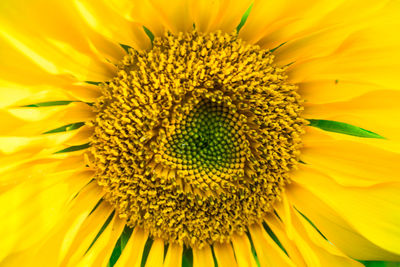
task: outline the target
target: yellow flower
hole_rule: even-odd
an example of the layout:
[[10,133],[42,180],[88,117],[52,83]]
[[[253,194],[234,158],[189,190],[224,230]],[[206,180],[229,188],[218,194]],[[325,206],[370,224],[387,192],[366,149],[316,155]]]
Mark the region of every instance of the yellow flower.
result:
[[377,260],[400,261],[400,104],[400,38],[397,33],[400,26],[400,1],[317,0],[299,1],[247,1],[77,0],[56,1],[44,0],[16,0],[0,2],[0,47],[1,59],[0,80],[0,219],[0,265],[5,266],[268,266],[363,266],[359,261]]

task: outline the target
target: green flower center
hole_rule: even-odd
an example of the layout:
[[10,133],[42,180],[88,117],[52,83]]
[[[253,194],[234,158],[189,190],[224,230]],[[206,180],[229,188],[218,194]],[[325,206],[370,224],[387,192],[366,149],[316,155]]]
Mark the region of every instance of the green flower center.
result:
[[153,235],[171,242],[201,247],[206,244],[229,241],[233,233],[245,232],[247,227],[253,223],[260,222],[265,215],[273,211],[273,206],[289,181],[289,172],[297,163],[305,119],[301,118],[301,100],[294,85],[287,83],[284,69],[273,65],[273,55],[268,51],[245,43],[234,34],[225,34],[220,32],[204,34],[195,31],[176,35],[168,34],[154,39],[152,51],[138,51],[131,49],[121,63],[116,77],[103,85],[103,95],[95,105],[98,113],[92,124],[95,130],[92,139],[89,158],[97,171],[95,178],[107,193],[106,198],[116,209],[121,218],[126,218],[128,226],[145,228]]

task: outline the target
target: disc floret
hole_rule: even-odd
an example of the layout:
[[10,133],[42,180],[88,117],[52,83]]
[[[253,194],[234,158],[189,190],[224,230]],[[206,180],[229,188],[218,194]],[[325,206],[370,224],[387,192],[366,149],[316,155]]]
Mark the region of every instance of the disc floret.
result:
[[168,33],[155,39],[151,51],[138,51],[131,49],[121,63],[116,77],[103,85],[103,95],[95,105],[98,115],[92,123],[95,129],[90,150],[93,166],[97,169],[96,180],[107,192],[107,199],[130,226],[140,226],[149,230],[151,234],[172,242],[200,247],[206,244],[228,241],[234,232],[243,232],[251,224],[259,221],[269,212],[289,180],[288,173],[297,164],[304,122],[300,115],[302,110],[301,101],[295,86],[286,81],[285,69],[274,65],[273,56],[269,51],[243,42],[237,35],[218,32],[205,34],[195,31],[176,35]]

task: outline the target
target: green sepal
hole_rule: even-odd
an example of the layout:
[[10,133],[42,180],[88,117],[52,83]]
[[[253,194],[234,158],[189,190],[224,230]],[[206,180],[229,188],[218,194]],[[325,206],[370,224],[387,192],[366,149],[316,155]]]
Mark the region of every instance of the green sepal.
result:
[[192,267],[193,265],[193,253],[191,248],[185,246],[184,249],[182,257],[182,267]]
[[288,42],[284,42],[274,48],[270,49],[270,52],[273,53],[274,52],[279,48],[287,43]]
[[55,152],[54,153],[54,154],[63,153],[78,151],[84,149],[86,149],[90,147],[90,143],[87,143],[85,144],[73,146],[71,146],[62,150]]
[[98,86],[103,82],[89,81],[85,81],[85,83]]
[[126,225],[125,225],[124,229],[116,243],[113,250],[109,261],[108,264],[109,267],[113,267],[118,260],[129,239],[130,238],[133,231],[134,230]]
[[78,102],[76,101],[50,101],[48,102],[43,102],[32,104],[21,106],[22,107],[47,107],[54,106],[67,105],[73,102]]
[[349,124],[346,123],[329,120],[325,120],[309,119],[309,126],[312,126],[327,131],[339,133],[354,136],[365,138],[372,138],[385,139],[385,138],[378,134],[362,128]]
[[295,207],[294,207],[299,214],[315,229],[325,240],[328,240],[323,234],[310,219],[307,217]]
[[245,12],[241,19],[240,23],[239,24],[236,29],[237,33],[239,33],[239,32],[244,25],[247,20],[248,17],[250,13],[253,6],[253,2]]
[[147,241],[146,241],[142,256],[141,265],[141,267],[145,267],[146,263],[151,247],[153,243],[153,239],[149,237],[148,237]]
[[260,265],[260,261],[259,261],[257,253],[255,248],[254,245],[252,238],[248,230],[246,233],[247,237],[250,242],[251,247],[251,251],[254,259],[258,267],[262,266]]
[[111,221],[114,216],[115,212],[116,211],[112,211],[112,212],[107,219],[95,237],[89,246],[85,253],[85,254],[90,250],[97,240],[101,235],[107,227]]
[[143,28],[146,34],[149,38],[152,44],[153,44],[154,39],[154,35],[147,27],[143,26]]
[[268,225],[267,223],[263,222],[262,224],[267,233],[271,238],[280,248],[287,256],[288,254],[286,250],[283,246],[282,244],[275,234]]
[[79,123],[74,123],[65,125],[55,129],[48,131],[47,131],[42,134],[47,134],[63,132],[70,131],[77,129],[78,129],[84,125],[86,123],[82,122],[77,122]]
[[396,262],[380,261],[359,261],[366,267],[400,267],[400,262]]
[[119,45],[124,49],[127,54],[128,54],[130,49],[132,49],[132,47],[128,45],[122,44]]

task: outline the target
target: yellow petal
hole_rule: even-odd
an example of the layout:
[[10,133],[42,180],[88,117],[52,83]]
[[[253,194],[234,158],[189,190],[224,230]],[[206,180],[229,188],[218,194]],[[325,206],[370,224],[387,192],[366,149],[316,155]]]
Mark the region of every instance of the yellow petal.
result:
[[74,98],[81,101],[86,102],[92,103],[95,102],[98,97],[101,96],[101,92],[99,87],[95,85],[93,85],[83,82],[79,83],[77,83],[72,85],[70,84],[65,84],[59,87],[63,90],[63,91],[69,94]]
[[220,30],[224,31],[228,33],[234,31],[239,24],[243,16],[247,10],[254,1],[250,0],[231,0],[224,3],[224,13],[221,13],[221,17],[217,21],[211,25],[211,29]]
[[326,103],[342,101],[346,101],[364,94],[370,92],[383,89],[382,86],[371,84],[364,82],[357,82],[345,80],[339,80],[326,79],[322,80],[315,80],[306,82],[302,82],[298,84],[299,88],[298,92],[307,103],[316,104],[322,104]]
[[10,108],[6,110],[0,110],[0,118],[4,123],[6,127],[1,128],[0,135],[5,136],[31,136],[43,134],[44,132],[55,129],[68,124],[79,122],[85,122],[94,118],[95,114],[92,108],[87,104],[79,102],[75,102],[64,106],[33,108],[26,107],[20,108]]
[[295,182],[294,182],[287,188],[287,194],[291,202],[299,210],[308,217],[325,236],[336,246],[347,255],[355,259],[368,260],[381,260],[396,261],[400,260],[400,257],[383,249],[372,243],[363,236],[352,226],[347,222],[334,210],[323,202],[314,194],[303,186]]
[[293,233],[290,237],[287,230],[292,231],[292,228],[285,227],[285,225],[278,219],[277,219],[275,215],[270,215],[265,218],[265,222],[272,231],[282,245],[285,249],[288,255],[293,262],[297,266],[306,266],[306,262],[303,255],[297,246],[296,242],[293,239]]
[[313,170],[309,167],[304,166],[300,166],[300,169],[294,173],[293,179],[304,186],[340,215],[346,221],[356,229],[362,235],[367,239],[386,250],[400,255],[400,229],[399,225],[400,219],[400,193],[400,183],[396,182],[384,183],[367,187],[346,187],[338,184],[326,174]]
[[198,248],[194,248],[192,249],[193,253],[193,267],[204,267],[213,266],[214,264],[214,260],[212,254],[211,248],[210,246],[206,246],[200,249]]
[[[338,6],[331,10],[324,16],[320,18],[312,24],[307,24],[311,21],[306,19],[306,24],[302,32],[298,32],[293,36],[286,32],[285,35],[287,43],[281,47],[276,52],[276,62],[281,65],[285,65],[294,62],[295,65],[301,65],[302,61],[320,57],[328,56],[334,53],[345,45],[351,37],[360,32],[364,32],[371,35],[370,26],[378,27],[385,30],[385,26],[381,24],[388,22],[385,11],[387,8],[385,5],[388,1],[370,1],[367,5],[363,5],[360,1],[335,1],[332,5],[338,4]],[[317,17],[325,11],[315,12]],[[303,24],[304,20],[299,19],[296,23]],[[358,11],[356,15],[352,12],[356,7]],[[314,13],[311,17],[315,17]],[[330,6],[325,4],[328,8]]]
[[159,238],[155,238],[151,247],[145,266],[149,267],[158,266],[163,266],[164,254],[164,242],[163,240]]
[[232,245],[235,253],[237,264],[240,266],[249,266],[256,267],[257,265],[251,250],[251,245],[249,240],[245,234],[240,235],[236,234],[235,233],[232,237]]
[[210,32],[214,31],[219,30],[230,33],[234,31],[240,22],[242,17],[246,11],[252,3],[252,1],[226,0],[211,1],[202,0],[198,1],[194,0],[189,1],[190,5],[190,10],[191,16],[195,25],[198,30],[205,32]]
[[[2,173],[6,171],[14,169],[19,166],[31,167],[36,163],[40,164],[41,160],[45,163],[54,159],[60,159],[60,156],[52,154],[53,152],[54,146],[58,146],[71,136],[69,135],[55,135],[50,137],[44,136],[24,138],[26,137],[0,137],[0,143],[1,147],[0,154],[0,172]],[[35,161],[39,159],[39,162]]]
[[[101,33],[116,44],[121,44],[128,45],[136,49],[146,49],[150,48],[150,41],[144,32],[141,24],[130,21],[122,15],[128,11],[126,10],[120,9],[115,5],[106,1],[78,0],[75,3],[76,8],[86,23],[97,32]],[[133,12],[137,12],[137,10],[132,10]],[[122,8],[126,8],[126,6],[122,6]],[[122,58],[122,54],[120,58]]]
[[148,233],[139,227],[135,227],[122,253],[115,266],[118,267],[130,266],[135,267],[139,267],[141,263],[143,250],[146,242],[148,238]]
[[261,225],[255,224],[249,228],[250,233],[261,267],[285,266],[289,266],[293,267],[296,265],[292,261],[283,251],[268,235]]
[[[45,1],[15,1],[12,3],[6,4],[0,6],[3,15],[0,19],[0,24],[7,34],[3,34],[6,39],[21,52],[47,71],[54,74],[59,73],[67,73],[72,74],[82,81],[87,80],[104,81],[115,70],[112,64],[104,60],[111,54],[115,54],[115,49],[120,49],[117,44],[113,44],[109,42],[105,46],[106,40],[89,29],[84,21],[77,16],[77,11],[71,1],[57,2],[49,3]],[[29,12],[39,5],[46,7],[40,9],[35,12]],[[100,49],[107,50],[102,53],[98,54]],[[28,25],[25,20],[30,22]]]
[[12,35],[6,33],[2,33],[2,37],[24,55],[34,62],[39,67],[54,75],[59,74],[70,74],[82,81],[88,80],[101,81],[107,80],[112,77],[116,70],[114,65],[102,63],[85,54],[79,52],[66,43],[58,43],[53,40],[40,39],[33,37],[27,38],[27,36],[20,35],[19,30],[8,29],[8,32],[19,32]]
[[[113,209],[109,204],[102,201],[97,207],[90,215],[86,217],[85,221],[80,225],[78,231],[75,230],[68,240],[68,243],[63,244],[63,251],[61,259],[61,265],[76,265],[84,256],[97,235],[111,213],[112,213]],[[94,206],[99,200],[101,199],[97,199],[97,202],[94,202]],[[96,184],[97,188],[98,186],[101,191],[101,188]],[[93,199],[90,201],[93,203]]]
[[0,80],[0,108],[3,108],[13,106],[22,106],[31,104],[36,103],[47,102],[61,100],[76,100],[78,99],[73,99],[70,95],[64,92],[57,87],[43,86],[38,87],[30,86],[25,86],[10,82]]
[[[197,30],[204,32],[209,32],[217,30],[215,26],[222,17],[226,12],[226,7],[229,3],[229,0],[210,1],[204,0],[193,0],[189,2],[189,7],[190,13]],[[229,29],[228,32],[230,32],[234,29]]]
[[303,238],[308,240],[308,243],[312,245],[313,250],[318,252],[318,256],[320,260],[322,266],[355,266],[362,267],[362,264],[350,258],[344,254],[330,242],[322,237],[322,235],[301,215],[296,211],[292,208],[292,213],[294,218],[293,222],[295,227],[299,230],[301,229]]
[[255,1],[251,14],[240,33],[240,36],[252,43],[262,43],[269,48],[275,47],[283,42],[294,39],[294,37],[309,27],[315,22],[337,6],[341,4],[344,1],[337,1],[333,2],[325,1],[309,1],[305,2],[299,1],[284,1],[275,0],[271,1]]
[[275,205],[275,209],[282,220],[286,230],[288,238],[293,241],[294,244],[300,253],[306,264],[306,266],[322,266],[321,258],[319,254],[306,239],[304,239],[298,229],[293,223],[293,215],[291,211],[291,207],[287,201],[283,205],[279,204]]
[[321,142],[339,140],[349,141],[364,144],[370,146],[376,147],[387,151],[399,153],[400,151],[400,141],[395,140],[391,140],[379,138],[362,138],[355,136],[344,134],[327,131],[314,127],[309,126],[304,128],[306,133],[303,137],[302,140],[305,145],[311,144],[311,145],[315,142]]
[[153,12],[155,12],[152,16],[158,16],[168,30],[172,31],[174,33],[183,32],[191,30],[193,26],[193,22],[191,18],[190,18],[188,1],[172,0],[173,1],[154,0],[150,0],[149,2],[153,8]]
[[312,138],[318,134],[313,134],[313,131],[308,131],[308,136],[304,142],[304,146],[302,150],[301,159],[313,168],[323,172],[327,172],[331,178],[341,185],[350,186],[368,186],[384,182],[398,181],[400,169],[398,162],[400,162],[400,154],[382,149],[371,145],[360,143],[356,141],[340,140],[334,139],[318,140],[318,137],[314,139]]
[[236,262],[234,252],[232,247],[230,243],[225,243],[221,244],[219,243],[215,243],[213,247],[218,266],[232,266],[230,267],[238,266],[238,263]]
[[[40,244],[33,246],[29,251],[33,250],[32,257],[29,264],[36,263],[42,266],[60,266],[60,263],[82,225],[92,210],[97,200],[92,193],[96,193],[86,191],[86,193],[77,197],[74,202],[68,208],[65,215]],[[21,264],[18,266],[26,266]],[[94,200],[88,201],[90,199]]]
[[[322,237],[313,226],[300,215],[287,200],[287,196],[283,196],[285,204],[276,206],[276,210],[285,225],[286,229],[292,231],[292,237],[300,251],[301,251],[308,266],[364,266],[359,263],[349,258],[343,254],[327,240]],[[286,217],[288,212],[291,217]]]
[[[28,248],[34,244],[44,240],[51,230],[65,214],[69,203],[77,193],[79,189],[72,183],[81,184],[82,177],[75,174],[71,178],[71,172],[66,172],[47,177],[43,174],[35,177],[33,173],[30,180],[2,194],[0,200],[2,217],[0,233],[2,237],[0,258],[3,258],[8,252],[12,251],[16,252]],[[96,189],[88,185],[87,190],[92,190],[88,196],[95,199],[95,195],[100,193]],[[85,180],[88,175],[84,175]]]
[[74,135],[69,139],[65,141],[65,145],[66,144],[70,146],[79,145],[87,143],[90,141],[90,137],[92,136],[94,131],[93,127],[92,127],[85,125],[84,125],[76,131],[76,134]]
[[90,266],[106,266],[110,258],[113,251],[115,245],[123,230],[125,225],[125,221],[120,219],[116,213],[112,220],[90,249],[88,250],[76,266],[83,266],[81,267]]
[[[396,71],[399,66],[399,61],[400,55],[396,52],[397,48],[400,44],[400,39],[397,35],[393,35],[391,29],[399,27],[400,23],[396,14],[400,11],[400,5],[398,3],[385,8],[384,14],[379,15],[377,20],[374,16],[370,16],[371,24],[367,28],[360,30],[354,32],[343,42],[339,48],[329,55],[307,60],[298,64],[291,65],[288,73],[290,81],[297,82],[305,82],[322,80],[355,82],[374,84],[380,86],[384,89],[394,89],[398,88],[399,82]],[[397,3],[393,0],[392,3]]]
[[168,267],[181,266],[182,264],[182,258],[183,246],[174,243],[170,243],[168,248],[167,253],[165,258],[164,267]]

